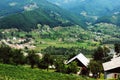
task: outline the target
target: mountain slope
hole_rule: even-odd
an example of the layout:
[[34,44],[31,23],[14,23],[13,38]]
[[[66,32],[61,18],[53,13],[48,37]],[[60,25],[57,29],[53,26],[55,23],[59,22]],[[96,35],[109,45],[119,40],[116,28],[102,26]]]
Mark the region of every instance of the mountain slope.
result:
[[2,1],[2,0],[0,2],[0,16],[4,16],[9,15],[15,13],[21,12],[24,11],[24,6],[27,5],[28,1],[29,0],[6,0]]
[[[65,10],[60,8],[59,7],[44,0],[31,0],[33,1],[26,0],[25,2],[20,4],[20,3],[18,4],[22,7],[16,6],[20,8],[16,8],[16,10],[11,9],[13,10],[12,14],[8,12],[9,16],[4,15],[4,17],[1,17],[0,20],[0,28],[16,28],[21,29],[27,31],[31,30],[32,29],[36,28],[37,23],[38,24],[40,24],[44,25],[44,24],[48,25],[52,27],[59,26],[68,26],[77,24],[78,25],[85,25],[80,18],[80,17],[75,16],[77,15],[72,14]],[[23,10],[17,13],[15,12],[18,10],[20,10],[21,9]],[[15,3],[21,2],[17,0],[13,0],[17,2]],[[10,10],[6,8],[8,11],[12,11]]]
[[[6,0],[2,1],[2,0],[0,2],[0,16],[5,16],[11,14],[22,12],[27,10],[27,8],[35,7],[35,6],[32,5],[36,4],[36,9],[37,8],[47,6],[47,8],[50,4],[50,3],[45,0]],[[49,5],[47,5],[47,4],[48,4]]]
[[[116,19],[117,17],[116,21],[113,17],[112,19],[111,16],[112,15],[114,15],[114,13],[119,13],[120,11],[120,0],[115,0],[117,1],[113,0],[63,0],[65,1],[57,0],[48,0],[48,1],[53,3],[59,6],[68,10],[69,11],[70,11],[78,16],[83,17],[81,18],[83,22],[85,22],[89,24],[96,22],[96,20],[100,19],[99,20],[100,23],[102,17],[102,22],[104,21],[108,21],[108,19],[103,18],[105,17],[109,18],[110,21],[109,20],[109,24],[111,22],[117,25],[118,25],[118,21],[117,21],[119,18],[119,17],[115,15]],[[110,19],[111,18],[111,21]],[[104,19],[106,20],[103,20]]]
[[102,23],[100,22],[106,23],[110,23],[120,26],[120,13],[116,13],[114,14],[115,15],[105,16],[98,18],[98,20],[94,23]]
[[65,1],[57,0],[47,0],[53,3],[58,5],[59,6],[71,11],[77,14],[80,14],[82,12],[86,12],[87,15],[94,16],[101,16],[110,14],[116,11],[120,11],[120,8],[116,8],[119,7],[120,7],[120,0],[115,0],[117,1],[113,0],[63,0]]

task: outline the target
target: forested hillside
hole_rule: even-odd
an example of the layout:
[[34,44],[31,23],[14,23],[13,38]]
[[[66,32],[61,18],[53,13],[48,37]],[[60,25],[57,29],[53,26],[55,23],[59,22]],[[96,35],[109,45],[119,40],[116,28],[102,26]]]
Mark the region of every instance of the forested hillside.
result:
[[100,22],[106,23],[110,23],[120,26],[120,13],[118,12],[114,14],[109,16],[105,16],[98,18],[99,19],[95,22],[98,23],[102,23]]
[[[8,16],[4,15],[3,17],[1,16],[0,21],[0,28],[17,28],[23,30],[28,31],[32,29],[35,29],[37,24],[41,24],[43,25],[45,24],[51,26],[49,27],[64,26],[62,27],[66,26],[75,25],[75,24],[85,26],[85,25],[84,21],[83,23],[80,17],[78,17],[75,15],[61,8],[60,8],[57,6],[46,1],[42,0],[35,0],[33,1],[29,1],[31,2],[25,1],[25,3],[19,3],[20,6],[17,6],[17,3],[16,6],[18,7],[14,7],[15,9],[15,10],[10,8],[10,9],[4,6],[2,7],[9,12],[7,12],[10,15]],[[22,10],[20,9],[23,9],[23,11],[16,13],[16,11]],[[2,11],[1,10],[1,14],[2,16],[2,12],[5,14],[4,12],[5,12],[7,11]],[[15,1],[18,2],[20,1]],[[12,12],[13,14],[10,13]],[[22,6],[23,5],[25,6]],[[14,11],[11,11],[12,10]]]
[[85,22],[91,24],[89,23],[93,23],[96,22],[97,19],[97,22],[105,22],[113,23],[118,25],[119,24],[118,20],[119,22],[119,16],[117,15],[113,15],[116,14],[120,13],[120,7],[119,9],[120,5],[120,0],[115,0],[117,1],[111,0],[67,0],[63,1],[59,0],[48,0],[48,1],[53,3],[65,9],[66,9],[71,12],[76,14],[78,16],[82,17],[82,20]]
[[120,0],[115,1],[113,0],[67,0],[63,1],[59,0],[47,0],[57,5],[73,12],[80,15],[80,13],[84,12],[87,14],[85,15],[94,16],[101,16],[113,14],[115,12],[119,12],[120,11],[119,6],[120,8]]

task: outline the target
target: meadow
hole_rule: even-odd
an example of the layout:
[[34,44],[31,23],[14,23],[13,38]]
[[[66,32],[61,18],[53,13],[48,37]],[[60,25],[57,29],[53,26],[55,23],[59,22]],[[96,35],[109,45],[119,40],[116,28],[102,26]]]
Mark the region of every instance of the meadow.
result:
[[73,74],[65,74],[54,72],[43,70],[37,69],[33,69],[26,67],[28,68],[21,66],[15,66],[3,64],[0,64],[0,80],[95,80],[87,77],[78,76]]

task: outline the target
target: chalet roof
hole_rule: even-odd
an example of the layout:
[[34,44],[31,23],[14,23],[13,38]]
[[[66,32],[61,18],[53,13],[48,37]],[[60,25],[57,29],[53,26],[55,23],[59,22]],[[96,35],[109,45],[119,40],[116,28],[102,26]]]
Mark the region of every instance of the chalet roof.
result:
[[114,69],[120,68],[120,57],[116,57],[118,58],[113,58],[111,61],[103,63],[103,65],[104,71],[108,71]]
[[68,64],[76,59],[82,63],[86,68],[90,60],[85,57],[82,53],[79,54],[69,60],[67,63]]

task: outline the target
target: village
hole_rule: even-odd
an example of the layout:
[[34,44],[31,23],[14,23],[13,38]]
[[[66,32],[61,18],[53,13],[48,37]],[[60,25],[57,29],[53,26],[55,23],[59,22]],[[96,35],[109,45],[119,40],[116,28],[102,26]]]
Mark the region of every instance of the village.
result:
[[7,38],[9,39],[2,39],[0,42],[0,44],[4,44],[10,46],[11,48],[22,49],[28,48],[29,49],[34,49],[36,47],[32,44],[34,44],[34,42],[31,38],[27,39],[29,38],[18,38],[14,37],[11,39]]

